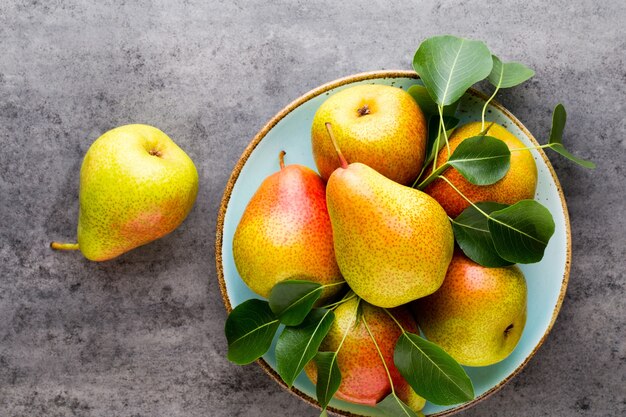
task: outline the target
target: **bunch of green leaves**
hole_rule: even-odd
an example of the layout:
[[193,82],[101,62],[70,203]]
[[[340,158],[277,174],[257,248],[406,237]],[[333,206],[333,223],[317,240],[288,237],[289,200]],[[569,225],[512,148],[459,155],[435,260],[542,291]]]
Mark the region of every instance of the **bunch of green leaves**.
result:
[[[511,153],[537,148],[549,148],[583,167],[594,168],[594,164],[573,155],[563,146],[562,137],[567,113],[562,104],[557,105],[553,114],[553,122],[548,144],[535,147],[511,149],[501,140],[488,134],[490,126],[485,124],[485,111],[500,89],[517,86],[533,76],[535,72],[518,62],[505,63],[492,54],[483,42],[446,35],[429,38],[420,45],[414,57],[413,65],[422,83],[410,87],[408,91],[420,106],[428,118],[428,139],[424,168],[413,186],[422,190],[437,178],[444,181],[470,203],[469,207],[455,219],[451,219],[457,243],[467,256],[481,265],[491,267],[510,265],[516,263],[533,263],[541,260],[555,228],[551,212],[537,201],[524,200],[510,206],[489,202],[475,204],[467,199],[462,193],[443,173],[450,168],[455,168],[469,183],[481,186],[491,185],[503,178],[509,170]],[[482,131],[479,135],[465,139],[451,153],[448,143],[448,136],[460,121],[454,116],[460,100],[471,86],[485,79],[496,88],[482,108]],[[438,165],[437,158],[440,151],[447,147],[449,156],[446,162]],[[422,178],[425,171],[428,175]]]
[[[369,333],[390,379],[392,392],[377,406],[389,416],[403,415],[417,417],[416,412],[410,409],[397,395],[387,364],[384,360],[378,344],[364,317],[358,310],[363,302],[350,290],[337,301],[316,309],[315,305],[326,286],[306,280],[288,280],[276,284],[272,290],[268,301],[256,299],[248,300],[235,307],[226,320],[225,331],[228,342],[228,359],[237,364],[244,365],[257,360],[269,350],[277,334],[275,353],[278,373],[287,386],[291,387],[308,362],[314,361],[317,368],[316,396],[322,409],[322,415],[326,415],[326,408],[341,384],[342,374],[338,361],[338,355],[350,331],[362,323]],[[385,310],[403,332],[395,345],[394,364],[416,393],[432,403],[443,405],[461,403],[474,398],[474,390],[471,381],[462,367],[440,347],[404,329],[391,312]],[[333,310],[340,304],[357,297],[352,322],[344,333],[336,351],[319,350],[322,342],[328,333],[335,318]]]

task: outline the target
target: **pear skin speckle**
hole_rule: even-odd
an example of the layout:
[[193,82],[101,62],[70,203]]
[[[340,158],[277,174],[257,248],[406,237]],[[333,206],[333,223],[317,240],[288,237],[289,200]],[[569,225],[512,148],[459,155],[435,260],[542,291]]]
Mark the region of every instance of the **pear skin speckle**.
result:
[[325,123],[331,123],[338,145],[348,162],[361,162],[371,167],[385,176],[401,184],[407,184],[413,181],[420,172],[424,160],[427,135],[426,120],[421,110],[410,95],[400,88],[382,85],[372,85],[368,84],[350,87],[331,96],[320,106],[314,117],[311,133],[313,154],[319,173],[326,181],[340,164],[337,154],[328,136]]
[[[473,202],[490,201],[506,204],[513,204],[524,199],[534,199],[537,182],[537,168],[531,152],[527,150],[512,152],[510,168],[505,177],[492,185],[480,186],[469,183],[456,169],[452,168],[445,171],[445,176],[468,198]],[[449,216],[455,218],[470,204],[443,180],[437,179],[425,188],[425,192],[437,200],[443,207]],[[451,154],[463,140],[481,133],[482,124],[478,122],[472,122],[456,129],[449,139]],[[505,142],[510,149],[527,147],[524,143],[503,127],[497,124],[493,124],[487,134]],[[443,165],[448,159],[448,154],[445,146],[438,155],[437,166]],[[433,171],[431,167],[425,171],[424,178]]]
[[457,250],[452,260],[442,287],[435,293],[412,304],[420,327],[428,339],[438,344],[461,364],[469,366],[487,366],[501,361],[513,351],[520,338],[526,322],[527,300],[527,288],[525,279],[520,269],[516,266],[497,268],[486,268],[475,263]]
[[194,204],[198,189],[198,175],[192,159],[164,133],[158,129],[147,125],[135,124],[118,127],[103,134],[90,147],[84,158],[80,173],[78,240],[80,250],[87,259],[98,261],[107,260],[166,235],[181,224]]
[[[336,396],[341,399],[359,404],[374,405],[386,397],[391,391],[391,386],[383,364],[374,344],[361,319],[355,319],[357,299],[352,299],[339,306],[335,311],[335,320],[320,347],[320,351],[336,351],[340,344],[345,332],[350,331],[338,355],[337,362],[342,374],[342,381]],[[396,343],[401,334],[401,330],[383,309],[371,305],[361,300],[362,315],[365,319],[384,357],[396,389],[403,393],[408,393],[407,384],[395,366],[393,360],[393,355]],[[417,332],[417,326],[412,316],[406,307],[400,307],[390,311],[408,332]],[[305,368],[306,373],[314,383],[317,379],[317,372],[315,364],[312,360]]]
[[327,203],[332,224],[336,257],[343,276],[353,291],[369,303],[382,307],[396,307],[432,293],[438,289],[442,283],[453,252],[453,232],[446,213],[434,199],[422,192],[393,182],[367,166],[359,163],[352,163],[345,169],[337,169],[327,183]]
[[[325,183],[315,172],[301,165],[289,165],[266,178],[249,202],[236,230],[233,241],[233,254],[235,263],[240,275],[246,284],[256,293],[267,298],[273,286],[278,282],[288,279],[305,279],[323,284],[339,282],[343,280],[335,259],[331,225],[326,206]],[[326,298],[337,292],[342,287],[338,285],[325,290],[321,298]]]

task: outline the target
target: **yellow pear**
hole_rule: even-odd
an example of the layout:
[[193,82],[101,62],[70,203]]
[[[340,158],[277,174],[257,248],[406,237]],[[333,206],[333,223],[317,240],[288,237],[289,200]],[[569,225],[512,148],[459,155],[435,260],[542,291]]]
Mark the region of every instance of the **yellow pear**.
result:
[[444,210],[433,198],[422,192],[399,184],[385,177],[366,165],[359,163],[348,164],[337,146],[337,151],[342,164],[330,177],[326,189],[327,204],[332,227],[336,260],[344,278],[354,292],[369,303],[381,307],[395,307],[433,293],[441,286],[452,255],[454,242],[452,228]]
[[80,250],[88,260],[102,261],[114,258],[123,253],[168,234],[181,224],[193,206],[198,191],[198,175],[194,164],[187,154],[164,133],[155,127],[139,124],[131,124],[112,129],[101,136],[91,145],[85,156],[81,167],[79,200],[80,206],[77,235],[79,244],[51,243],[52,248],[64,250]]
[[454,255],[443,284],[437,292],[412,304],[417,321],[426,337],[440,346],[461,364],[468,366],[487,366],[501,361],[513,351],[520,338],[526,322],[527,300],[527,288],[525,279],[520,269],[516,266],[496,268],[488,268],[475,263],[458,251]]
[[400,88],[382,85],[363,84],[348,88],[332,95],[320,106],[314,117],[311,133],[313,155],[320,175],[327,180],[335,169],[341,165],[332,144],[329,142],[325,124],[329,122],[333,125],[337,142],[348,161],[366,164],[388,178],[402,184],[410,184],[419,174],[424,160],[427,135],[427,127],[425,118],[421,110],[410,95]]
[[[446,178],[452,182],[467,198],[473,202],[491,201],[510,205],[524,199],[533,199],[537,183],[537,169],[533,156],[529,150],[511,151],[510,169],[502,179],[493,184],[485,186],[480,186],[472,184],[453,168],[448,169],[445,173]],[[443,180],[437,179],[423,190],[438,201],[453,219],[471,204]],[[472,122],[456,129],[449,140],[451,154],[463,140],[480,134],[483,130],[481,122]],[[487,135],[500,139],[511,149],[525,148],[527,146],[505,128],[497,124],[493,124],[488,128]],[[448,152],[445,146],[438,154],[437,167],[443,165],[448,159]],[[430,168],[425,171],[424,179],[432,170],[432,163]]]
[[[304,279],[325,284],[337,283],[343,280],[335,260],[331,226],[326,206],[325,185],[319,175],[305,166],[294,164],[284,166],[284,152],[280,153],[280,170],[266,178],[259,187],[249,202],[237,227],[233,240],[233,255],[235,264],[244,282],[256,293],[267,298],[273,286],[280,281],[288,279]],[[341,285],[325,288],[321,298],[328,297],[340,290]]]

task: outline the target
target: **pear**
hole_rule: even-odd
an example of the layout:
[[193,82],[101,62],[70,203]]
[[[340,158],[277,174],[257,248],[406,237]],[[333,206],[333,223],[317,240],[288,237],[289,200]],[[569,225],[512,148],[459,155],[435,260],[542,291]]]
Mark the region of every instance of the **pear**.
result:
[[349,161],[364,163],[390,179],[402,184],[410,184],[419,174],[424,160],[427,135],[427,125],[423,113],[412,97],[402,89],[390,86],[365,84],[350,87],[332,95],[317,110],[313,120],[311,134],[313,156],[320,175],[327,180],[335,169],[340,166],[340,162],[332,145],[328,140],[325,124],[330,123],[335,127],[336,141]]
[[[445,173],[446,178],[452,182],[471,202],[491,201],[510,205],[524,199],[534,199],[537,182],[537,168],[533,157],[530,151],[525,149],[511,152],[510,169],[502,179],[492,185],[480,186],[472,184],[462,177],[460,173],[453,168],[448,169]],[[437,179],[423,190],[437,200],[451,217],[456,217],[471,204],[443,180]],[[457,128],[449,139],[450,150],[451,154],[463,140],[480,134],[483,129],[481,122],[473,122]],[[515,149],[526,148],[525,144],[503,127],[494,123],[488,129],[486,134],[504,141],[511,150]],[[438,153],[437,166],[444,164],[449,156],[445,147]],[[426,177],[432,170],[432,163],[430,168],[425,171]]]
[[[390,381],[380,356],[364,324],[365,319],[381,351],[399,397],[416,411],[423,408],[425,401],[415,394],[394,365],[393,357],[396,343],[401,334],[400,328],[383,309],[373,306],[357,298],[352,298],[335,308],[335,319],[326,337],[320,346],[320,351],[336,351],[341,346],[337,355],[337,364],[343,377],[335,397],[349,402],[373,406],[387,396],[391,391]],[[417,326],[409,310],[404,306],[389,311],[408,332],[417,332]],[[306,375],[316,384],[317,378],[316,364],[312,360],[305,368]]]
[[198,191],[198,175],[194,164],[187,154],[164,133],[155,127],[139,124],[131,124],[112,129],[101,136],[91,145],[84,158],[80,173],[78,236],[78,244],[52,242],[51,247],[55,249],[68,250],[79,249],[86,258],[95,261],[105,261],[116,257],[132,249],[167,235],[181,224],[192,208]]
[[487,366],[503,360],[513,351],[521,336],[526,321],[527,301],[527,288],[525,279],[520,269],[516,266],[497,268],[487,268],[475,263],[457,251],[453,257],[443,285],[438,291],[427,297],[416,301],[412,306],[421,329],[427,338],[439,345],[462,365],[473,366]]
[[[444,210],[435,200],[423,192],[398,184],[361,163],[348,164],[337,146],[342,166],[335,171],[328,180],[326,192],[328,209],[331,221],[336,259],[342,274],[350,287],[359,297],[376,306],[388,308],[398,306],[433,293],[442,285],[452,254],[454,242],[452,228]],[[334,136],[329,126],[329,133],[334,143]]]
[[[264,180],[249,202],[236,229],[233,240],[233,251],[234,261],[241,278],[255,293],[267,298],[272,288],[276,283],[288,279],[304,279],[322,284],[338,283],[343,280],[335,259],[331,225],[326,206],[325,183],[313,170],[301,165],[284,165],[284,152],[280,153],[280,170]],[[330,297],[340,289],[340,285],[325,288],[321,298]]]

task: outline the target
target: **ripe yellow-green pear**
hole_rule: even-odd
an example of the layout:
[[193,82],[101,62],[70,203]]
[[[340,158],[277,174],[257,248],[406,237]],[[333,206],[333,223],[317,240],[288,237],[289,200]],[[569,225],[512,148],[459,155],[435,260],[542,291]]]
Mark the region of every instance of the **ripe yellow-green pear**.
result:
[[70,244],[53,242],[51,246],[56,249],[67,250],[79,249],[86,258],[95,261],[102,261],[114,258],[132,249],[164,236],[172,231],[182,223],[193,206],[198,191],[198,175],[194,164],[187,154],[164,133],[155,127],[139,124],[132,124],[113,129],[100,136],[90,147],[84,158],[80,173],[78,236],[78,244]]
[[341,165],[334,148],[328,139],[325,123],[332,123],[337,142],[348,161],[364,163],[388,178],[402,184],[410,184],[419,174],[424,160],[427,135],[427,127],[425,118],[421,110],[410,95],[400,88],[382,85],[363,84],[351,87],[330,96],[319,108],[314,117],[311,133],[313,154],[317,168],[324,180],[328,180],[333,171]]
[[[383,356],[398,396],[414,410],[419,411],[424,407],[425,401],[414,392],[396,368],[393,360],[395,345],[402,332],[400,328],[384,310],[354,298],[338,306],[335,310],[335,319],[320,347],[320,351],[336,351],[341,346],[337,356],[337,363],[343,378],[335,397],[351,402],[373,406],[391,393],[391,384],[380,355]],[[403,306],[389,311],[408,332],[417,332],[417,325],[409,310]],[[313,382],[317,382],[317,368],[312,360],[305,368],[306,373]],[[380,354],[364,324],[365,320],[380,350]]]
[[527,288],[525,279],[520,269],[516,266],[497,268],[487,268],[475,263],[459,252],[455,252],[443,284],[439,290],[433,294],[417,301],[412,305],[421,329],[428,339],[438,344],[461,364],[468,366],[487,366],[505,359],[514,349],[520,338],[526,322],[527,302]]
[[[444,210],[433,198],[418,190],[398,184],[365,165],[360,163],[347,164],[338,147],[337,150],[342,164],[329,178],[326,191],[328,209],[331,221],[336,260],[344,278],[354,292],[369,303],[381,307],[395,307],[433,293],[441,286],[453,252],[453,232],[448,218]],[[329,137],[333,137],[329,124]]]
[[[496,183],[485,186],[480,186],[472,184],[453,168],[448,169],[445,173],[446,178],[454,184],[467,198],[473,202],[491,201],[510,205],[525,199],[533,199],[537,183],[537,169],[533,156],[529,150],[511,151],[510,168],[506,175]],[[437,179],[423,190],[438,201],[453,219],[471,204],[443,180]],[[451,154],[463,140],[480,134],[483,130],[481,122],[472,122],[456,129],[449,140]],[[495,123],[488,127],[487,135],[497,138],[505,142],[509,149],[518,149],[523,148],[527,146],[505,128]],[[448,152],[445,146],[438,154],[437,167],[443,165],[448,159]],[[426,170],[424,178],[432,171],[432,163],[430,168]]]
[[[284,152],[280,152],[280,170],[264,180],[249,202],[239,223],[233,239],[233,254],[235,265],[244,282],[256,293],[267,298],[273,286],[280,281],[288,279],[303,279],[324,284],[338,283],[344,281],[335,260],[330,221],[326,206],[325,185],[322,179],[313,171],[305,166],[295,164],[284,166]],[[340,284],[326,288],[322,294],[322,299],[329,297],[341,289]]]

